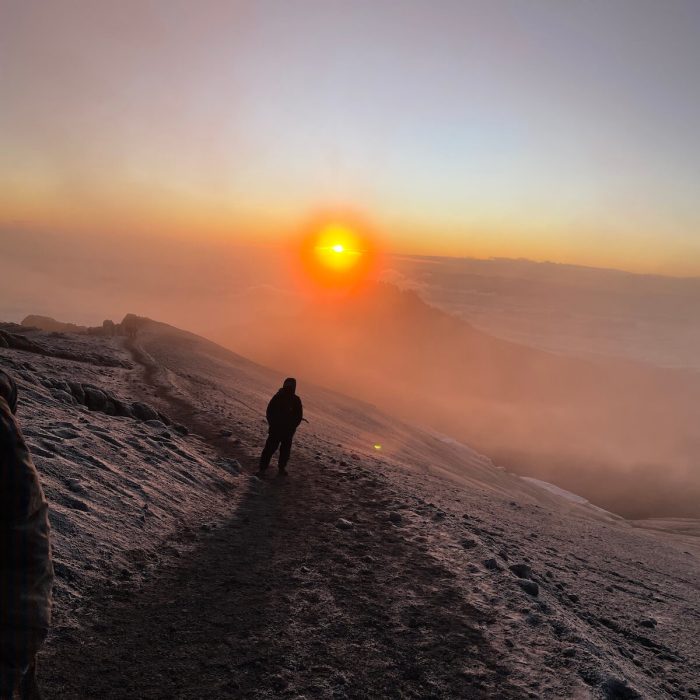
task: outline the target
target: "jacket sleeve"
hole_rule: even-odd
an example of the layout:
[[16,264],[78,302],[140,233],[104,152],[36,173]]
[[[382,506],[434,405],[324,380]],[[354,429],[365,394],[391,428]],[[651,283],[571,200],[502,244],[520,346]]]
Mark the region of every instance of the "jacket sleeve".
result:
[[269,402],[267,406],[266,413],[267,422],[271,425],[275,421],[276,409],[276,394]]
[[5,399],[0,396],[0,647],[12,656],[3,662],[15,661],[18,666],[38,650],[49,628],[51,613],[51,591],[53,579],[48,508],[36,469],[20,429]]
[[303,408],[301,400],[298,396],[295,405],[294,423],[295,429],[300,425],[303,419]]

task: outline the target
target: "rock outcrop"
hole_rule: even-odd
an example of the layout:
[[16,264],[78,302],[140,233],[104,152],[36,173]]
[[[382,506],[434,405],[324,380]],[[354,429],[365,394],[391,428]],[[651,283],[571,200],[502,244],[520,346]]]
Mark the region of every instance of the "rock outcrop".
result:
[[87,332],[87,327],[71,323],[59,321],[51,317],[39,315],[28,315],[21,321],[21,326],[29,328],[35,328],[49,332],[76,333],[83,334]]

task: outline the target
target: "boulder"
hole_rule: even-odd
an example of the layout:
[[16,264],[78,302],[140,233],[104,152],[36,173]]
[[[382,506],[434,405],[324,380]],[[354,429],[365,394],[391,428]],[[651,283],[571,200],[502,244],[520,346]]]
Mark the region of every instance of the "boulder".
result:
[[69,384],[65,381],[61,380],[54,380],[53,385],[55,388],[65,392],[66,393],[72,394]]
[[152,419],[150,420],[144,421],[144,425],[145,425],[152,428],[161,429],[165,429],[166,425],[159,420],[157,419]]
[[32,341],[20,334],[11,333],[3,331],[0,331],[0,338],[3,338],[9,348],[45,355],[48,354],[42,346]]
[[131,410],[136,418],[143,421],[155,420],[159,420],[158,412],[153,408],[147,404],[140,402],[135,402],[131,404]]
[[119,331],[123,334],[131,338],[135,337],[140,329],[150,321],[146,318],[137,316],[132,313],[127,314],[119,325]]
[[95,411],[104,411],[107,401],[107,397],[103,391],[95,387],[84,385],[85,403],[90,410]]
[[510,565],[509,567],[510,571],[514,573],[518,578],[525,579],[530,579],[532,575],[532,571],[530,566],[523,563]]
[[626,680],[613,677],[609,677],[602,685],[605,700],[636,700],[642,697],[638,691],[628,684]]
[[133,418],[135,417],[131,406],[127,403],[116,398],[113,402],[115,407],[116,415],[119,416]]
[[532,596],[537,597],[539,593],[539,587],[537,583],[533,581],[526,579],[518,579],[518,583],[523,590]]
[[52,431],[55,436],[63,439],[70,440],[80,437],[80,433],[70,427],[58,427]]
[[32,373],[22,370],[18,370],[16,374],[26,382],[30,384],[37,384],[37,380]]
[[76,478],[68,478],[67,481],[68,488],[74,493],[85,494],[85,488],[80,480]]
[[53,397],[65,404],[74,405],[76,402],[74,398],[70,393],[63,391],[59,389],[53,389],[51,393],[52,393]]
[[90,506],[79,498],[72,497],[66,495],[63,500],[64,500],[64,505],[71,509],[76,510],[83,512],[90,512]]
[[344,518],[340,518],[335,522],[335,527],[342,530],[348,530],[353,529],[354,523]]
[[85,404],[86,399],[84,390],[82,385],[78,382],[68,381],[67,383],[69,387],[70,392],[79,404]]
[[389,513],[388,518],[393,524],[398,525],[402,524],[403,520],[403,518],[401,514],[397,512],[394,511]]
[[502,569],[495,558],[490,558],[485,560],[484,560],[483,564],[486,569],[496,571]]

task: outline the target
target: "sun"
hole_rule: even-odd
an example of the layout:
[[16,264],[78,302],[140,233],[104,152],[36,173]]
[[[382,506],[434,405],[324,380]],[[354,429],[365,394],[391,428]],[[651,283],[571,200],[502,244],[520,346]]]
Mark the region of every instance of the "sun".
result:
[[332,222],[321,227],[317,233],[314,245],[314,251],[318,264],[336,271],[348,271],[360,263],[364,253],[363,244],[358,235],[351,227],[345,224]]
[[321,287],[332,288],[342,288],[353,287],[367,279],[374,262],[374,248],[369,238],[359,226],[340,220],[317,221],[308,230],[301,247],[301,255],[305,277]]

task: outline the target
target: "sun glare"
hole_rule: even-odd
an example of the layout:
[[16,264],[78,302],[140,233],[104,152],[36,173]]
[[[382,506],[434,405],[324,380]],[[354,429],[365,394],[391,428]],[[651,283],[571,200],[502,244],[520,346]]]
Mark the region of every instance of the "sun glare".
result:
[[315,245],[315,253],[319,264],[337,271],[348,271],[360,263],[363,253],[363,246],[357,234],[349,226],[337,223],[330,223],[320,229]]
[[374,249],[368,237],[359,225],[354,225],[341,221],[327,221],[317,222],[305,236],[301,249],[301,255],[306,278],[323,287],[334,288],[352,287],[367,279],[374,260]]

